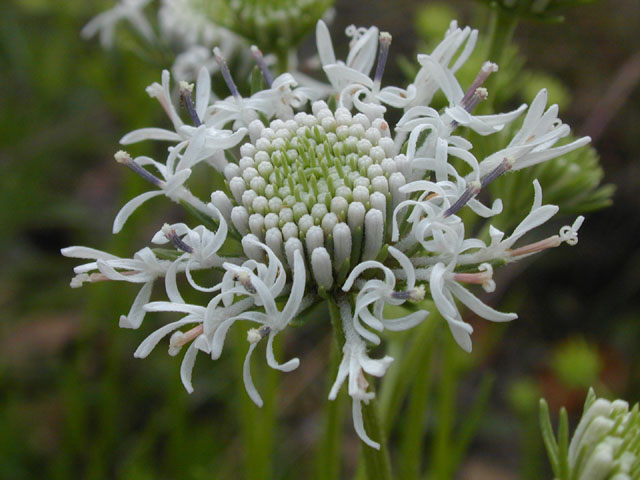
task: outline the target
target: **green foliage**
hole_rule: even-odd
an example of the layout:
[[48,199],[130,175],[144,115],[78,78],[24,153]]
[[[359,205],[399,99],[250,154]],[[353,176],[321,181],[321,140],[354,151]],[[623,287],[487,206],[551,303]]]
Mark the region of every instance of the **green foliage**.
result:
[[554,373],[558,378],[565,385],[571,388],[580,388],[585,389],[592,385],[597,383],[599,374],[602,367],[598,351],[594,346],[589,344],[583,339],[572,339],[558,347],[554,352],[551,362],[551,366]]
[[199,9],[215,23],[225,26],[251,43],[256,45],[266,53],[273,53],[277,55],[280,73],[286,72],[289,52],[300,44],[302,40],[314,30],[316,23],[333,3],[333,0],[310,0],[306,1],[286,0],[240,0],[230,1],[192,0],[195,8]]
[[476,0],[480,3],[484,4],[491,9],[499,11],[501,14],[522,19],[550,22],[559,22],[564,21],[564,17],[560,13],[567,9],[588,4],[593,3],[597,0]]

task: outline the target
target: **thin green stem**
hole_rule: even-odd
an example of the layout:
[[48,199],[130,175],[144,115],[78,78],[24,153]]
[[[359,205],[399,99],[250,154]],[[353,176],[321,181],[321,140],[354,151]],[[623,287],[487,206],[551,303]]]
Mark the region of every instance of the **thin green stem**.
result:
[[403,424],[403,433],[400,448],[400,478],[408,480],[419,480],[421,470],[421,459],[423,455],[424,426],[425,414],[428,406],[429,394],[431,387],[431,365],[430,361],[433,343],[429,342],[424,348],[425,353],[421,359],[421,363],[416,365],[417,371],[411,390],[407,409]]
[[289,52],[287,48],[281,48],[276,51],[277,65],[278,74],[285,73],[289,71]]
[[[367,478],[367,480],[392,480],[390,460],[384,434],[378,415],[379,415],[377,403],[374,398],[370,400],[368,404],[362,404],[362,411],[364,427],[369,437],[380,444],[380,448],[376,449],[362,443],[362,454],[361,459],[363,460]],[[331,296],[328,297],[329,309],[332,324],[338,345],[343,346],[345,341],[341,315],[339,305],[345,302],[350,302],[348,296],[343,294],[337,294],[335,298]]]
[[497,8],[492,11],[490,20],[489,35],[489,43],[487,55],[487,59],[498,64],[503,61],[505,52],[513,37],[517,23],[517,17],[506,13],[502,10]]
[[[235,405],[238,405],[238,413],[241,423],[241,431],[244,459],[245,478],[248,480],[272,478],[272,455],[275,408],[274,408],[277,386],[275,372],[261,364],[257,364],[254,370],[254,378],[263,378],[263,390],[262,396],[264,403],[262,408],[257,407],[251,400],[245,390],[243,382],[237,382]],[[236,364],[240,367],[243,363],[248,345],[246,341],[246,330],[236,329],[236,334],[234,339],[236,343],[234,350]],[[256,371],[260,372],[255,376]]]
[[[341,456],[340,451],[342,432],[340,428],[344,414],[344,396],[341,391],[335,400],[328,400],[325,405],[325,422],[323,436],[320,442],[316,457],[315,478],[318,480],[334,480],[340,477]],[[337,336],[334,336],[335,341],[331,342],[330,368],[329,369],[328,383],[330,386],[336,374],[340,360],[340,350]]]
[[432,448],[431,465],[432,478],[443,480],[451,477],[451,470],[449,450],[452,442],[452,435],[455,417],[455,398],[457,379],[457,374],[455,364],[455,356],[453,339],[449,335],[445,335],[442,340],[443,350],[441,369],[441,377],[438,383],[438,393],[436,409],[437,420]]
[[380,449],[375,449],[363,443],[362,444],[362,450],[367,476],[367,480],[391,480],[392,478],[390,461],[385,437],[379,417],[377,403],[374,397],[367,405],[363,404],[362,409],[365,430],[371,439],[380,443]]
[[414,339],[407,350],[405,346],[407,338],[403,336],[400,340],[402,346],[398,350],[402,355],[394,356],[395,360],[383,381],[380,397],[381,415],[384,420],[385,430],[389,431],[395,420],[410,387],[413,377],[418,371],[415,366],[422,366],[428,363],[429,348],[433,343],[435,337],[434,333],[441,319],[437,311],[432,311],[429,315],[417,329],[411,332]]
[[[508,14],[501,9],[496,8],[492,10],[489,29],[490,33],[487,54],[486,58],[490,61],[495,63],[499,66],[505,62],[505,53],[512,40],[518,22],[516,16]],[[497,75],[491,75],[485,84],[490,94],[486,101],[482,105],[483,110],[491,112],[495,98],[495,88]]]

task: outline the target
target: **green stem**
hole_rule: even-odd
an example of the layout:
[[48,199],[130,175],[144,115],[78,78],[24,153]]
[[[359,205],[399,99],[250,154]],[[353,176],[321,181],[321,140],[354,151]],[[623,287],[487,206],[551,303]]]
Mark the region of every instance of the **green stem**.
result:
[[[367,480],[392,480],[389,456],[385,439],[378,416],[378,407],[374,397],[368,404],[362,404],[362,411],[364,427],[369,437],[380,444],[380,449],[375,449],[363,443],[362,444],[362,458],[364,462]],[[329,309],[332,324],[338,345],[342,347],[345,341],[340,312],[339,303],[349,302],[348,296],[341,293],[336,295],[336,297],[328,296]]]
[[277,65],[278,74],[282,74],[289,71],[289,52],[287,48],[281,48],[276,51]]
[[451,473],[450,451],[455,413],[455,398],[457,378],[455,363],[455,356],[453,339],[448,335],[444,335],[442,340],[443,346],[442,364],[438,392],[438,398],[436,410],[437,414],[437,420],[431,458],[432,464],[432,478],[443,480],[449,478]]
[[[254,366],[254,378],[264,378],[262,396],[264,403],[262,408],[257,407],[251,400],[245,390],[243,382],[237,382],[236,397],[234,404],[238,406],[238,413],[241,423],[241,432],[244,457],[243,464],[247,480],[272,478],[272,457],[274,421],[275,414],[276,380],[275,372],[271,369],[267,368],[259,361]],[[246,331],[242,329],[236,329],[234,350],[235,362],[240,369],[244,362],[247,346]]]
[[416,365],[423,366],[428,362],[429,349],[435,337],[434,333],[441,320],[439,313],[433,308],[425,308],[431,311],[429,315],[416,330],[411,332],[413,340],[409,348],[406,348],[406,336],[400,338],[402,355],[397,357],[384,379],[381,391],[380,400],[381,411],[385,429],[389,431],[394,423],[409,389],[413,378],[417,372]]
[[362,411],[365,430],[371,439],[380,443],[380,449],[375,449],[363,443],[362,450],[367,476],[367,480],[391,480],[392,478],[390,461],[385,437],[382,430],[379,418],[377,404],[374,397],[368,404],[362,406]]
[[[344,396],[341,391],[335,400],[326,402],[326,414],[324,431],[322,439],[320,443],[316,457],[315,479],[319,480],[334,480],[340,477],[340,472],[341,460],[340,449],[342,432],[340,428],[344,414]],[[335,341],[332,342],[328,383],[330,385],[336,375],[340,359],[340,349],[338,343],[338,337],[334,337]]]
[[504,56],[506,49],[511,42],[517,25],[517,17],[506,13],[502,10],[497,8],[492,11],[489,28],[489,44],[487,54],[487,60],[500,64],[504,60]]
[[400,451],[400,478],[408,480],[416,480],[420,479],[421,459],[423,455],[424,425],[425,413],[427,409],[431,384],[430,378],[431,368],[430,360],[433,343],[429,342],[424,348],[425,352],[420,364],[416,365],[418,371],[413,382],[410,395],[406,414],[404,418],[404,422]]
[[[501,66],[505,61],[505,53],[512,40],[518,22],[516,15],[509,15],[501,9],[496,8],[492,10],[489,28],[490,33],[486,59]],[[485,85],[490,93],[489,97],[482,104],[483,111],[492,111],[496,94],[496,80],[499,76],[495,75],[490,76]]]

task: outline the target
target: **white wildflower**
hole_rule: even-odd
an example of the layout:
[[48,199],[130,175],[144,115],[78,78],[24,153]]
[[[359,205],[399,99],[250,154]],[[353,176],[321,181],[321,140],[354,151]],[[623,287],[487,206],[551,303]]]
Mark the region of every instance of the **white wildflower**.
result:
[[[268,87],[250,96],[242,95],[225,61],[226,48],[215,48],[213,57],[231,95],[221,101],[212,95],[209,69],[200,67],[195,86],[184,81],[177,83],[185,115],[181,116],[172,100],[168,70],[147,90],[162,106],[174,128],[141,128],[121,138],[125,145],[147,139],[171,142],[166,162],[119,152],[116,158],[156,187],[130,200],[116,216],[113,230],[117,233],[135,210],[149,199],[162,195],[195,211],[202,225],[166,224],[151,240],[174,249],[141,250],[130,260],[83,247],[69,247],[63,254],[92,261],[77,268],[72,287],[101,280],[120,280],[143,285],[122,325],[137,328],[146,312],[176,312],[183,318],[158,329],[141,344],[135,355],[144,358],[169,333],[169,354],[176,355],[186,346],[180,374],[186,389],[192,392],[191,373],[198,350],[219,359],[229,329],[239,321],[252,322],[242,376],[249,396],[258,406],[263,403],[251,377],[250,362],[254,351],[265,337],[267,365],[288,373],[300,364],[297,358],[279,364],[273,353],[273,339],[306,309],[319,302],[332,302],[343,328],[335,334],[344,339],[343,356],[330,396],[332,400],[347,377],[355,430],[364,442],[377,449],[380,445],[365,432],[362,409],[374,396],[365,375],[383,376],[393,358],[370,359],[367,348],[384,342],[386,331],[410,329],[427,317],[421,300],[431,299],[461,347],[470,352],[472,327],[465,321],[458,302],[488,321],[510,321],[516,313],[502,313],[485,304],[462,284],[479,286],[489,293],[495,290],[494,266],[564,243],[575,245],[582,217],[553,236],[530,245],[514,247],[523,236],[548,221],[559,208],[542,204],[542,192],[536,180],[532,210],[509,236],[490,226],[490,244],[468,233],[463,217],[485,219],[502,213],[502,199],[481,203],[477,196],[497,177],[567,152],[589,141],[585,138],[557,148],[554,144],[570,130],[557,119],[557,106],[546,109],[546,93],[538,94],[510,145],[478,162],[469,140],[455,133],[459,125],[483,135],[495,134],[524,111],[524,106],[505,114],[478,116],[472,110],[488,93],[481,84],[498,67],[487,62],[465,93],[454,76],[475,47],[477,32],[452,23],[442,43],[431,54],[418,56],[420,70],[408,88],[381,85],[391,37],[375,27],[346,29],[352,40],[346,61],[337,61],[326,24],[317,22],[318,55],[332,88],[308,87],[289,71],[274,76],[257,46],[250,49]],[[209,166],[218,188],[203,201],[189,190],[193,169]],[[206,306],[187,304],[178,288],[183,277],[187,286],[210,296]],[[417,311],[392,318],[387,306],[399,306],[412,301]],[[428,106],[434,94],[441,90],[450,104],[441,112]],[[151,301],[152,285],[162,277],[167,300]],[[193,39],[185,33],[187,40],[216,36],[207,26],[194,23]],[[193,272],[217,270],[213,283],[206,284]],[[385,117],[388,109],[397,109],[401,120],[394,125]],[[166,12],[187,0],[165,0]],[[173,21],[165,12],[164,29]]]

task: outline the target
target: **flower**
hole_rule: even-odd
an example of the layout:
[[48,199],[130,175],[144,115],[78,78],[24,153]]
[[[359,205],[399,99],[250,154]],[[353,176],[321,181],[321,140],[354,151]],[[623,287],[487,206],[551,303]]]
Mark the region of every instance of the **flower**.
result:
[[619,399],[611,401],[601,398],[597,398],[594,391],[589,389],[582,416],[569,443],[568,438],[568,424],[566,412],[563,407],[561,412],[559,429],[567,435],[558,434],[558,439],[554,438],[547,404],[544,400],[540,400],[541,410],[540,418],[544,441],[556,479],[561,480],[575,479],[580,480],[629,480],[637,478],[640,467],[640,405],[636,404],[631,409],[626,401]]
[[143,8],[152,0],[120,0],[115,6],[93,18],[90,22],[85,25],[81,33],[84,38],[91,38],[99,32],[102,45],[107,48],[113,45],[114,32],[116,24],[125,19],[148,41],[152,41],[154,35],[150,25],[142,12]]
[[[494,267],[564,243],[575,244],[582,217],[556,235],[533,244],[512,248],[522,236],[547,222],[559,208],[542,204],[542,190],[536,180],[532,210],[509,236],[489,225],[490,243],[470,235],[460,211],[481,221],[500,214],[504,200],[494,198],[489,207],[476,198],[498,176],[561,155],[589,141],[587,137],[557,148],[553,145],[570,131],[557,117],[557,106],[546,109],[546,93],[542,90],[529,109],[521,127],[506,147],[478,161],[471,142],[455,131],[462,125],[482,135],[493,135],[524,112],[526,105],[505,114],[478,116],[472,111],[488,94],[481,84],[498,67],[487,62],[465,93],[454,75],[473,50],[478,32],[452,23],[442,43],[431,54],[418,56],[420,70],[409,87],[380,86],[392,38],[375,27],[346,29],[352,40],[346,62],[336,60],[327,26],[319,21],[316,30],[319,56],[334,94],[300,84],[289,71],[274,77],[257,47],[251,49],[268,88],[244,97],[235,83],[221,48],[214,49],[215,61],[231,95],[225,99],[213,98],[208,69],[201,69],[195,86],[178,81],[185,116],[172,103],[168,70],[147,91],[161,103],[174,129],[142,128],[122,137],[124,144],[148,139],[172,142],[165,162],[118,152],[117,159],[157,188],[131,199],[116,216],[113,233],[118,233],[134,210],[151,198],[162,196],[195,210],[203,223],[194,227],[181,223],[166,225],[152,237],[152,243],[173,246],[173,251],[144,249],[128,260],[81,246],[64,249],[64,255],[95,260],[77,267],[73,287],[86,281],[121,280],[144,284],[122,326],[138,326],[146,312],[176,312],[183,318],[158,329],[141,344],[135,355],[143,358],[169,333],[169,353],[174,356],[187,346],[180,373],[185,388],[192,392],[191,373],[198,350],[219,359],[229,330],[243,320],[254,324],[247,332],[248,349],[242,371],[247,393],[257,405],[263,404],[251,377],[250,361],[261,340],[267,337],[266,358],[268,366],[288,373],[299,365],[298,357],[281,364],[274,357],[273,340],[303,311],[318,302],[332,302],[343,357],[329,396],[333,400],[347,377],[356,433],[368,445],[379,448],[363,428],[362,407],[373,399],[365,374],[383,377],[393,358],[370,359],[368,349],[383,342],[385,331],[410,329],[428,317],[420,302],[428,297],[447,323],[456,341],[466,351],[472,350],[471,327],[464,319],[459,303],[489,321],[511,321],[516,313],[502,313],[488,306],[462,284],[479,285],[487,292],[495,291]],[[214,191],[203,201],[188,189],[193,170],[208,165],[222,189]],[[210,295],[206,306],[186,304],[178,288],[183,274],[189,287]],[[191,274],[196,270],[217,270],[213,285],[200,285]],[[151,288],[157,278],[163,278],[167,300],[151,301]],[[436,91],[442,90],[450,104],[440,112],[428,105]],[[390,319],[387,306],[401,307],[409,301],[416,311]],[[385,116],[388,109],[398,109],[401,120],[393,126]],[[155,176],[145,167],[152,166],[159,173]]]

